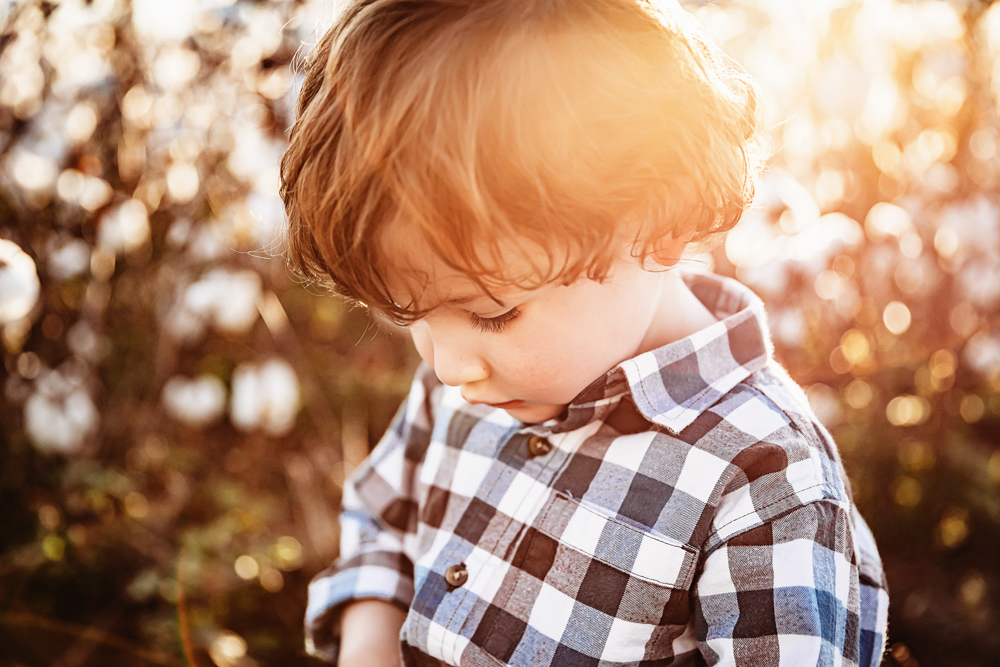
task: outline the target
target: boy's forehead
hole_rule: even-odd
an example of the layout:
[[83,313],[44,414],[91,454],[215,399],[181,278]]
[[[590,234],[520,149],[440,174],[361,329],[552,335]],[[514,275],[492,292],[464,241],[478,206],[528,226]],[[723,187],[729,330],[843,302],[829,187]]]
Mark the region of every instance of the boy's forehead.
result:
[[457,269],[443,260],[433,248],[415,224],[395,222],[383,233],[381,241],[383,272],[394,302],[401,305],[423,309],[443,304],[468,305],[477,305],[483,302],[502,304],[504,295],[509,296],[515,289],[496,280],[485,279],[478,281],[468,273]]

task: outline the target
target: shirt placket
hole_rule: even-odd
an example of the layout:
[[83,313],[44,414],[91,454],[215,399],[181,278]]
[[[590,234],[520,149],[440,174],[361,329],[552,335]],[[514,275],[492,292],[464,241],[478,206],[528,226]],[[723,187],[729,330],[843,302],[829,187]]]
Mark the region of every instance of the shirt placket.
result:
[[[529,428],[524,428],[507,437],[499,446],[496,459],[478,489],[475,497],[496,510],[518,474],[527,475],[536,484],[544,487],[546,491],[535,498],[536,507],[528,511],[529,523],[548,500],[552,490],[552,482],[567,462],[571,453],[553,445],[549,437],[538,435]],[[454,612],[447,625],[453,638],[448,647],[441,645],[441,655],[450,657],[452,662],[457,662],[459,650],[459,638],[475,629],[469,626],[471,620],[468,613],[473,608],[475,592],[484,576],[491,576],[492,572],[470,571],[465,567],[465,581],[447,594],[462,596],[453,602]],[[492,543],[479,542],[476,546],[496,557],[506,560],[526,525],[513,516],[508,518]],[[448,559],[453,561],[452,566],[460,567],[465,565],[461,561],[462,540],[452,539]],[[506,606],[507,600],[494,599],[485,601],[501,607]],[[513,511],[513,515],[520,515],[521,511]]]

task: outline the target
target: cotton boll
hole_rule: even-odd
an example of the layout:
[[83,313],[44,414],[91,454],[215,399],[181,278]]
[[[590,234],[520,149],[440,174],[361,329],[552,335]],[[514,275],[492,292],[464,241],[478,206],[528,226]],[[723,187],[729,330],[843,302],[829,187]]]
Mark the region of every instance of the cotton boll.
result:
[[989,308],[1000,301],[1000,266],[981,258],[968,262],[961,268],[959,276],[959,283],[962,293],[966,300],[983,308]]
[[204,334],[205,324],[202,317],[182,304],[180,306],[168,311],[163,324],[165,334],[177,341],[183,343],[188,343],[196,341]]
[[286,434],[293,428],[300,405],[300,391],[296,374],[289,364],[283,360],[275,359],[258,366],[246,363],[239,366],[233,374],[232,399],[230,410],[230,418],[236,427],[246,431],[260,428],[272,435],[278,436]]
[[280,161],[280,157],[283,152],[283,144],[266,136],[256,124],[244,123],[235,125],[234,132],[235,144],[226,161],[227,169],[235,176],[248,182],[252,182],[257,179],[259,174],[268,170]]
[[108,352],[111,346],[108,340],[99,334],[84,320],[80,320],[69,328],[66,337],[67,344],[71,352],[83,359],[93,362],[100,361]]
[[280,197],[275,193],[255,191],[248,196],[247,201],[248,214],[253,223],[252,227],[253,241],[256,245],[267,247],[272,245],[277,235],[282,230],[283,214],[283,206]]
[[1000,368],[1000,334],[991,335],[984,332],[980,332],[970,339],[964,349],[962,357],[965,363],[975,371],[985,377],[994,371]]
[[20,320],[30,313],[39,297],[40,285],[34,261],[16,244],[7,240],[0,239],[0,324],[7,324]]
[[974,254],[983,253],[994,259],[1000,258],[1000,203],[980,195],[977,195],[966,201],[949,205],[942,209],[937,221],[938,228],[948,230],[945,235],[949,238],[949,243],[957,246],[949,255],[959,248]]
[[52,244],[49,249],[47,260],[48,273],[57,280],[66,280],[76,277],[88,269],[90,265],[91,249],[88,243],[77,237]]
[[138,0],[132,3],[132,21],[136,31],[143,37],[152,41],[181,41],[193,32],[197,6],[194,0],[175,0],[171,2],[163,2],[156,0]]
[[214,315],[214,323],[217,328],[223,331],[239,334],[245,333],[256,322],[258,315],[257,304],[261,291],[261,281],[259,275],[251,271],[242,271],[229,275],[227,298],[218,301]]
[[772,329],[776,338],[782,343],[790,347],[796,348],[802,345],[806,332],[804,319],[800,310],[789,308],[779,311],[770,317]]
[[99,415],[79,373],[72,368],[63,367],[58,371],[47,371],[39,376],[35,392],[26,401],[24,409],[25,429],[32,440],[41,451],[69,454],[77,452],[98,425]]
[[201,66],[200,58],[196,52],[177,46],[171,46],[163,49],[152,65],[152,73],[155,81],[162,89],[171,90],[180,90],[187,86],[196,76]]
[[760,266],[738,267],[736,272],[738,279],[765,294],[782,294],[787,287],[789,276],[788,263],[776,259]]
[[862,67],[848,58],[838,56],[824,63],[815,75],[813,92],[818,105],[826,115],[850,119],[858,118],[864,108],[872,76]]
[[122,204],[103,217],[98,234],[98,246],[117,253],[132,252],[143,246],[150,239],[150,227],[145,204],[136,199],[131,199]]
[[203,278],[186,289],[183,298],[182,308],[223,332],[235,335],[241,335],[247,332],[257,320],[258,314],[257,304],[261,291],[261,280],[259,274],[249,270],[237,271],[230,271],[223,269],[214,269],[205,274]]
[[190,426],[200,428],[208,425],[217,420],[224,412],[226,401],[226,388],[220,379],[212,374],[203,374],[196,378],[187,378],[183,376],[173,376],[165,383],[162,393],[162,399],[167,412],[174,418]]
[[785,254],[796,262],[803,271],[814,274],[829,264],[831,258],[846,249],[859,245],[863,240],[863,234],[860,223],[841,213],[829,213],[803,226],[799,232],[784,238]]
[[222,256],[232,250],[230,240],[219,224],[203,224],[186,238],[187,244],[187,253],[193,262],[208,263],[219,260]]
[[47,156],[25,151],[17,151],[9,160],[8,169],[13,176],[16,183],[26,190],[31,191],[47,191],[55,185],[59,172],[55,161]]
[[39,394],[32,395],[25,404],[24,416],[26,430],[36,445],[43,451],[65,453],[73,453],[79,450],[89,433],[97,424],[97,412],[89,396],[82,392],[74,392],[61,401],[56,401]]

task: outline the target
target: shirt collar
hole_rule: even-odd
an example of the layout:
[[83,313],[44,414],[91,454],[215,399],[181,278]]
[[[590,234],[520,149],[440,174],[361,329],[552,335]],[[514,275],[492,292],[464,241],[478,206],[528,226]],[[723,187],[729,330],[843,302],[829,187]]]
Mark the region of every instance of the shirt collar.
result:
[[765,366],[772,352],[763,303],[751,290],[735,280],[708,274],[685,273],[682,277],[692,292],[720,321],[687,337],[622,362],[578,395],[559,419],[527,427],[528,431],[544,435],[575,430],[596,419],[605,419],[624,395],[630,394],[637,408],[646,419],[676,434],[688,426],[703,412],[750,375]]

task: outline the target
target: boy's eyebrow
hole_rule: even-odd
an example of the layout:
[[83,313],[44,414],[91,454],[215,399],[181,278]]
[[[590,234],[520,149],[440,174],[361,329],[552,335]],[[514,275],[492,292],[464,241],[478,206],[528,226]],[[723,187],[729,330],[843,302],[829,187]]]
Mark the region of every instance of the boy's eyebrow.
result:
[[450,305],[463,305],[482,298],[487,297],[502,307],[506,307],[505,303],[498,298],[492,295],[474,294],[474,295],[455,297],[448,299],[443,303]]

